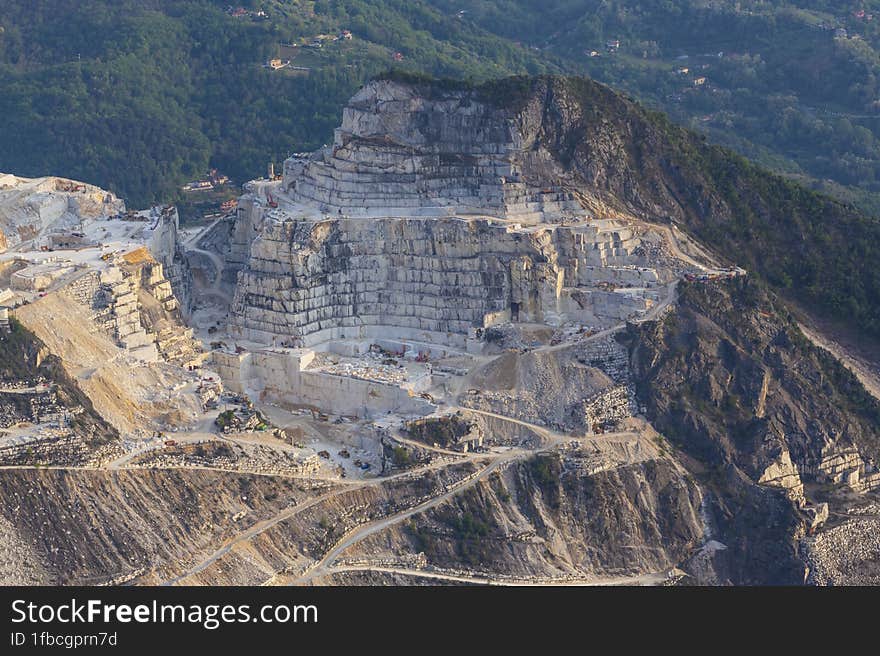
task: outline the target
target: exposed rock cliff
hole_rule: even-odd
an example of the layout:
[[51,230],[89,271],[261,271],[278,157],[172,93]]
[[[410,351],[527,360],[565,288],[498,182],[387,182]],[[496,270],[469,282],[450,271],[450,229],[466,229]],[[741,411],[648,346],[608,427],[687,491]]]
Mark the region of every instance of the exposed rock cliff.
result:
[[348,557],[368,560],[422,551],[431,567],[515,577],[555,577],[591,575],[600,578],[659,575],[659,579],[697,550],[703,542],[704,528],[700,515],[701,493],[694,481],[652,445],[622,444],[617,446],[626,457],[613,457],[607,449],[577,448],[538,455],[488,479],[440,507],[414,517],[410,522],[368,540]]
[[[535,142],[537,124],[526,116],[485,102],[473,90],[414,86],[381,79],[363,87],[346,106],[341,127],[336,130],[334,145],[307,158],[292,158],[285,163],[284,188],[294,197],[340,213],[357,214],[378,210],[389,216],[448,213],[483,214],[541,220],[582,211],[572,194],[549,181],[555,171],[549,153]],[[546,169],[542,179],[525,180],[526,170]]]
[[754,281],[740,280],[712,285],[684,285],[677,310],[663,321],[631,328],[627,336],[639,401],[646,407],[649,420],[684,454],[686,463],[712,493],[710,509],[720,531],[717,539],[729,547],[716,555],[719,569],[736,582],[801,582],[804,574],[795,544],[807,528],[799,508],[804,502],[804,483],[848,484],[855,490],[874,489],[880,482],[875,466],[880,455],[880,407],[845,367],[806,340],[783,308]]
[[[233,309],[233,324],[240,336],[265,343],[286,340],[308,345],[331,338],[365,336],[372,327],[395,327],[412,338],[462,341],[472,328],[482,327],[499,316],[522,321],[557,322],[563,314],[578,317],[582,322],[595,325],[616,322],[650,306],[659,294],[654,288],[667,272],[658,272],[638,249],[641,242],[634,230],[621,226],[584,226],[526,231],[485,220],[437,219],[331,219],[316,221],[283,218],[267,222],[251,245],[248,264],[240,274]],[[640,293],[603,290],[596,285],[609,279],[640,287]]]
[[[574,197],[596,217],[630,214],[643,218],[676,222],[702,241],[818,312],[848,321],[853,329],[878,337],[880,332],[880,269],[864,269],[860,262],[877,256],[876,244],[880,242],[880,225],[845,206],[764,171],[728,151],[706,144],[701,137],[671,124],[665,117],[647,111],[626,97],[586,78],[511,78],[474,87],[454,82],[432,82],[393,75],[367,86],[355,98],[333,146],[310,162],[294,158],[285,172],[284,185],[304,176],[308,187],[324,189],[320,201],[330,213],[354,214],[382,204],[358,195],[360,189],[378,188],[388,198],[412,198],[401,204],[406,209],[435,205],[465,212],[478,198],[485,213],[507,212],[542,221],[565,215],[572,206],[545,208],[505,200],[506,187],[527,190],[514,195],[548,191]],[[479,181],[479,194],[435,192],[433,184],[466,191]]]

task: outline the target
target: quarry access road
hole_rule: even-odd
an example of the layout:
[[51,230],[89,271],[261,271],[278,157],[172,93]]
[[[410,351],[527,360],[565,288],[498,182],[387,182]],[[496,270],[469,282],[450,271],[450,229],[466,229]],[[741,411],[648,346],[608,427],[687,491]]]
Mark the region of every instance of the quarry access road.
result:
[[674,224],[669,225],[651,224],[657,229],[665,233],[669,238],[668,244],[676,257],[702,270],[713,270],[717,272],[723,271],[719,266],[712,254],[706,251],[702,246],[697,244],[688,237],[691,247],[700,253],[712,266],[708,267],[704,264],[697,261],[681,249],[679,239],[675,233],[676,229],[687,237],[686,233],[679,228]]
[[225,442],[238,445],[263,446],[285,452],[296,452],[296,448],[273,438],[257,437],[249,437],[234,435],[195,431],[171,433],[159,441],[151,440],[111,461],[104,466],[108,469],[121,469],[134,458],[156,451],[160,451],[166,448],[165,441],[175,441],[178,445],[189,444],[196,444],[214,442]]
[[224,215],[213,220],[210,224],[188,236],[182,240],[182,244],[185,250],[195,250],[191,248],[191,244],[197,244],[202,237],[207,234],[220,222],[228,218],[228,215]]
[[0,387],[0,393],[11,394],[34,394],[48,392],[54,389],[55,383],[51,384],[41,384],[33,386],[17,388],[15,387]]
[[361,541],[374,534],[401,522],[416,514],[423,512],[441,504],[453,496],[475,485],[502,466],[511,462],[526,453],[532,453],[531,451],[513,450],[496,459],[477,473],[443,493],[434,497],[411,508],[394,514],[382,519],[363,524],[352,529],[331,549],[324,556],[309,567],[300,575],[286,584],[295,585],[312,579],[325,573],[329,565],[337,559],[341,553]]
[[316,482],[328,482],[344,486],[349,485],[357,485],[357,482],[351,481],[293,474],[274,473],[249,469],[233,469],[200,465],[165,465],[153,467],[131,467],[112,470],[105,466],[45,465],[0,465],[0,471],[9,470],[36,470],[83,471],[107,473],[114,471],[138,472],[160,470],[191,471],[202,471],[241,475],[259,476],[263,477],[293,479]]
[[574,342],[563,343],[556,345],[541,347],[533,350],[544,352],[560,350],[574,346],[578,346],[587,343],[598,340],[617,333],[625,329],[628,323],[639,324],[649,322],[655,320],[669,306],[676,301],[678,297],[677,288],[679,280],[677,279],[667,284],[665,297],[656,305],[643,315],[633,318],[630,322],[625,321],[607,329],[600,331],[581,340]]
[[463,453],[420,442],[403,436],[402,430],[393,436],[394,440],[403,444],[416,448],[433,452],[442,455],[447,456],[462,457]]
[[578,577],[554,579],[495,579],[479,575],[451,574],[436,571],[384,566],[356,565],[348,566],[343,565],[327,569],[325,573],[329,575],[346,572],[376,572],[417,577],[477,585],[517,587],[515,586],[600,586],[657,585],[668,579],[665,572],[652,573],[630,577]]
[[466,411],[519,425],[528,429],[535,433],[546,441],[545,447],[557,444],[567,439],[573,439],[572,437],[545,427],[508,416],[486,411],[461,406],[452,408],[453,410]]
[[[490,460],[489,464],[475,474],[460,482],[449,489],[411,508],[377,520],[355,527],[319,560],[310,565],[301,575],[290,580],[288,584],[295,584],[310,580],[327,572],[332,564],[347,549],[367,538],[415,515],[435,507],[476,484],[503,466],[537,452],[553,448],[562,443],[586,439],[607,439],[615,437],[638,437],[637,433],[625,432],[594,436],[573,436],[521,420],[492,412],[452,406],[451,410],[462,410],[517,424],[532,431],[542,439],[542,445],[536,449],[513,448],[503,453],[477,454],[462,454],[451,451],[444,455],[456,456],[456,460],[435,462],[422,467],[388,476],[354,482],[281,512],[274,516],[256,524],[229,539],[203,560],[194,565],[184,573],[164,583],[169,586],[179,583],[204,570],[230,552],[235,546],[249,541],[275,526],[297,515],[302,511],[328,500],[340,494],[368,486],[384,485],[387,481],[404,478],[416,478],[431,470],[444,468],[470,460]],[[275,574],[270,581],[280,577],[284,580],[284,575]],[[629,579],[626,583],[635,584],[637,580]],[[589,584],[599,584],[596,580]]]
[[[616,325],[600,331],[577,341],[569,341],[554,345],[546,345],[537,347],[526,352],[538,352],[542,353],[555,352],[577,347],[615,334],[625,329],[628,322],[624,321]],[[678,278],[666,284],[666,294],[660,302],[643,315],[632,320],[631,323],[638,324],[656,320],[668,307],[678,300]],[[503,352],[486,360],[469,370],[454,387],[450,396],[456,403],[460,403],[464,390],[470,388],[470,384],[474,377],[499,358],[507,353]]]
[[[353,568],[335,568],[331,565],[346,550],[367,538],[415,515],[435,507],[476,484],[501,467],[521,458],[556,447],[561,443],[576,440],[590,439],[596,441],[617,437],[640,437],[636,432],[628,431],[579,437],[568,435],[524,421],[491,412],[460,408],[523,426],[543,437],[547,442],[538,449],[527,449],[515,448],[500,456],[479,472],[440,495],[413,507],[382,519],[366,523],[352,529],[329,551],[300,575],[288,581],[287,585],[302,584],[324,575]],[[594,579],[578,582],[552,583],[556,585],[623,585],[656,584],[666,579],[665,574],[650,574],[637,577],[608,580]],[[497,582],[487,579],[466,579],[462,581],[462,577],[451,577],[447,580],[507,585],[512,583]],[[424,572],[417,570],[397,570],[386,568],[392,571],[424,576]],[[383,568],[365,567],[361,569],[379,571]],[[433,578],[445,578],[441,575]]]
[[854,357],[840,345],[801,323],[797,323],[801,332],[815,345],[829,352],[854,374],[870,394],[880,401],[880,377],[865,363]]
[[199,248],[190,248],[185,251],[185,254],[195,253],[204,256],[211,261],[215,269],[215,275],[211,285],[216,286],[220,280],[224,264],[219,255],[211,251]]
[[[415,515],[440,505],[454,496],[472,487],[500,468],[517,460],[554,447],[562,442],[579,439],[538,426],[493,413],[483,413],[495,417],[512,421],[544,434],[550,442],[539,449],[530,449],[514,448],[506,453],[496,456],[494,461],[475,474],[445,492],[411,508],[378,520],[366,523],[352,529],[329,551],[300,575],[287,582],[287,586],[301,584],[333,571],[332,564],[347,549],[369,537],[401,522]],[[630,436],[638,437],[637,433],[627,432],[596,435],[595,439]],[[637,584],[640,578],[644,578],[646,583],[653,582],[654,575],[619,580],[621,584]],[[587,584],[596,585],[601,584],[595,580]]]
[[[458,453],[461,459],[452,463],[447,462],[433,463],[419,468],[380,478],[357,481],[339,481],[340,488],[314,498],[302,504],[287,508],[274,516],[258,523],[228,539],[209,556],[182,574],[161,585],[173,585],[203,570],[211,564],[229,552],[235,545],[249,541],[268,530],[307,509],[341,494],[365,487],[380,485],[388,481],[402,478],[418,476],[430,470],[447,467],[468,458]],[[478,455],[472,455],[471,459],[476,459]],[[483,453],[478,457],[487,458]]]
[[629,321],[625,321],[576,341],[569,341],[554,345],[540,346],[530,350],[543,353],[559,351],[569,348],[580,346],[615,334],[625,329],[628,323],[639,324],[656,320],[663,311],[677,300],[678,296],[677,286],[680,280],[676,279],[666,285],[666,293],[663,299],[656,305],[644,314]]
[[574,441],[606,441],[616,438],[639,438],[640,434],[634,431],[622,431],[597,434],[577,435],[562,433],[549,428],[504,415],[465,407],[458,407],[453,409],[471,412],[522,426],[537,434],[546,441],[540,448],[523,450],[532,454],[551,449],[561,444]]
[[[268,519],[258,522],[246,530],[229,539],[209,556],[182,574],[161,584],[163,586],[177,585],[186,579],[202,571],[231,551],[238,544],[250,540],[276,525],[341,493],[341,490],[335,490],[288,508],[284,511]],[[350,491],[347,487],[345,491]]]
[[193,444],[204,443],[220,439],[217,434],[207,433],[198,433],[192,432],[188,434],[180,433],[174,433],[159,440],[154,439],[147,441],[141,446],[130,451],[111,461],[104,466],[108,469],[119,469],[136,457],[166,448],[165,441],[173,441],[179,444]]

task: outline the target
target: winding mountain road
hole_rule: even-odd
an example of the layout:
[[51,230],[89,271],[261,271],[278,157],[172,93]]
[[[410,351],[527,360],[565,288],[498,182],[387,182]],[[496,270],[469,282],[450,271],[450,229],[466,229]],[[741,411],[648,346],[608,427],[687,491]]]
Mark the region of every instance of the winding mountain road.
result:
[[568,577],[556,579],[545,578],[531,579],[497,579],[476,575],[451,574],[437,571],[383,566],[360,565],[344,566],[329,568],[325,574],[331,574],[349,572],[378,572],[475,585],[498,586],[594,586],[639,585],[657,585],[668,579],[665,572],[652,573],[630,577]]
[[817,346],[829,352],[843,364],[855,375],[870,394],[880,401],[880,375],[867,364],[854,357],[836,342],[824,336],[800,322],[799,327],[804,335]]
[[[257,523],[226,541],[210,555],[183,573],[174,578],[164,582],[160,585],[167,586],[178,585],[187,579],[203,571],[213,563],[227,554],[238,544],[251,540],[274,526],[291,518],[341,493],[343,490],[335,490],[290,507],[275,516]],[[350,491],[348,487],[345,491]]]
[[347,549],[370,536],[403,521],[416,514],[440,505],[453,496],[475,485],[502,466],[522,455],[522,451],[512,451],[504,456],[499,457],[475,475],[468,478],[441,494],[411,508],[378,520],[366,523],[352,529],[329,551],[318,561],[305,570],[301,575],[288,582],[292,585],[303,583],[323,574],[328,567]]

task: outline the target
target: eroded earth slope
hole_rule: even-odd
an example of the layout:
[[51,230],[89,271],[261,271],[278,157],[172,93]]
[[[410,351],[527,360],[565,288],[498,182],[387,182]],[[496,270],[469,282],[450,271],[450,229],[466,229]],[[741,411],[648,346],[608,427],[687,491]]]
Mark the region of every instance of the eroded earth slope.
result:
[[[373,81],[351,99],[331,146],[289,158],[278,178],[250,181],[235,210],[184,232],[171,206],[130,213],[116,199],[77,182],[0,176],[6,251],[0,255],[0,579],[11,584],[661,584],[867,583],[877,581],[880,406],[870,390],[870,363],[853,373],[814,330],[803,331],[786,304],[793,298],[828,312],[835,287],[819,289],[800,272],[782,297],[772,290],[780,277],[794,275],[792,254],[771,263],[755,261],[743,244],[773,228],[772,245],[812,258],[817,212],[827,209],[826,235],[873,228],[848,223],[847,210],[768,178],[756,181],[752,170],[589,81],[551,78],[509,80],[480,87],[392,78]],[[828,278],[838,280],[852,268],[837,255],[828,261]]]

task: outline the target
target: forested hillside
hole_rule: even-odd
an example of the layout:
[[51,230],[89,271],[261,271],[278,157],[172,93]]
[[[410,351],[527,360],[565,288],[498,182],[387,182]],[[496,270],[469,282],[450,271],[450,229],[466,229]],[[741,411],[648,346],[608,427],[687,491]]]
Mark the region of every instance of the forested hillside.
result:
[[[268,159],[280,160],[292,151],[313,149],[330,139],[345,100],[366,78],[393,67],[444,77],[484,79],[512,74],[554,72],[585,74],[613,86],[760,163],[880,215],[880,0],[540,0],[240,0],[231,6],[230,0],[6,0],[0,9],[0,169],[27,175],[59,173],[110,187],[137,205],[174,196],[179,185],[213,165],[240,182],[263,173]],[[262,66],[272,57],[291,64],[276,72]]]
[[753,160],[799,179],[816,189],[831,192],[875,214],[880,214],[880,91],[878,87],[880,52],[880,2],[874,0],[511,0],[430,0],[431,4],[448,13],[464,10],[463,19],[566,61],[577,70],[623,91],[671,115],[675,121],[707,133],[715,142],[733,147]]
[[[0,9],[0,170],[25,175],[57,174],[93,182],[121,194],[134,206],[175,197],[180,184],[214,166],[241,182],[261,174],[270,158],[279,161],[293,151],[315,149],[331,137],[345,101],[366,78],[395,65],[447,76],[486,78],[512,73],[550,71],[542,57],[433,10],[422,2],[392,0],[349,2],[244,2],[245,15],[234,15],[225,0],[6,0]],[[292,66],[275,71],[263,67],[268,59],[283,56]],[[354,32],[353,38],[332,40],[344,29]],[[283,51],[279,44],[299,44]]]

